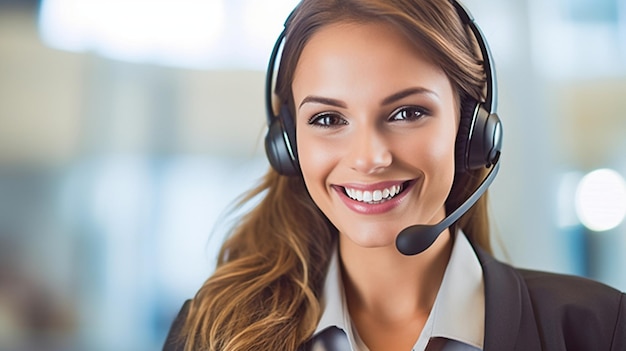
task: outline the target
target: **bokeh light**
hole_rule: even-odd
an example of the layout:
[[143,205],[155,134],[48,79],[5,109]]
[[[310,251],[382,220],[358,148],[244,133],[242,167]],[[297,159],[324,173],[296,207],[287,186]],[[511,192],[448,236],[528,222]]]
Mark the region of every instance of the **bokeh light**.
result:
[[583,177],[578,186],[576,193],[576,198],[575,202],[577,215],[584,226],[593,231],[606,231],[619,226],[626,216],[626,182],[622,176],[616,171],[609,169],[600,169],[589,173]]

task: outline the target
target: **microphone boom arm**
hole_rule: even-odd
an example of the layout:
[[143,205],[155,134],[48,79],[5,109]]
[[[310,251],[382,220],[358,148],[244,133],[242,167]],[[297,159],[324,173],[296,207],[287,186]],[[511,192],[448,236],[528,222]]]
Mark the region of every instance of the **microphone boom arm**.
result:
[[454,223],[474,205],[485,192],[494,180],[500,165],[498,156],[491,170],[485,178],[472,194],[458,207],[438,224],[432,225],[414,225],[406,228],[399,233],[396,239],[396,247],[401,253],[408,256],[418,254],[429,248],[434,242],[442,231],[450,226]]

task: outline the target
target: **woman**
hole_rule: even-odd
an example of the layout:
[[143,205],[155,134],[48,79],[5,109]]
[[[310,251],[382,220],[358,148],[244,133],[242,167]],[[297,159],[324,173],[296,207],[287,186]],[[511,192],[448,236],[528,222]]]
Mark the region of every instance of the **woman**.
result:
[[288,20],[275,90],[281,110],[277,116],[270,110],[267,149],[273,168],[246,200],[262,197],[260,202],[235,228],[221,250],[217,269],[194,298],[184,305],[169,334],[164,350],[626,350],[626,297],[616,290],[579,278],[516,270],[491,258],[485,195],[451,227],[442,229],[418,254],[401,254],[395,244],[399,232],[418,224],[438,224],[476,192],[490,164],[498,161],[499,129],[493,127],[493,146],[474,164],[467,135],[473,129],[476,110],[488,121],[494,120],[477,101],[493,107],[488,51],[476,52],[482,41],[461,6],[450,0],[303,0]]

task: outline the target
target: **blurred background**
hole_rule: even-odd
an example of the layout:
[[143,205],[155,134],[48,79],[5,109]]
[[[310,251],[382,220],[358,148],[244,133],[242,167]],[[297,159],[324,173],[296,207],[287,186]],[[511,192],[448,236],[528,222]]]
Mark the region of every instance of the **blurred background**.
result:
[[[264,71],[271,47],[296,0],[0,0],[0,350],[159,350],[170,324],[184,300],[193,296],[214,267],[217,247],[234,217],[225,214],[237,196],[254,185],[268,166],[261,145],[265,130],[263,99]],[[490,190],[495,246],[497,256],[518,266],[586,276],[626,291],[626,227],[623,222],[626,201],[626,0],[465,0],[489,40],[497,65],[500,98],[499,113],[506,127],[501,172]]]

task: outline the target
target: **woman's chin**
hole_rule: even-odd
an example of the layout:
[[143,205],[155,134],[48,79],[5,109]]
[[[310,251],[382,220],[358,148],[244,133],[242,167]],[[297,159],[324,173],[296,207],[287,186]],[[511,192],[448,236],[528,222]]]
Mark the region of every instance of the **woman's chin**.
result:
[[341,233],[341,240],[352,246],[363,248],[376,248],[395,247],[395,242],[398,232],[392,231],[388,231],[384,232],[367,230],[369,231],[361,231],[357,233]]

